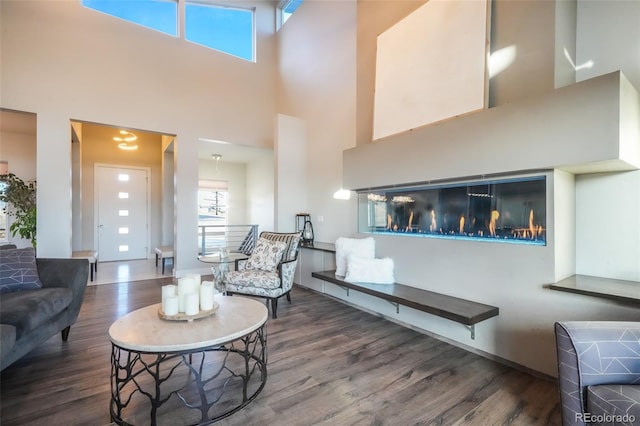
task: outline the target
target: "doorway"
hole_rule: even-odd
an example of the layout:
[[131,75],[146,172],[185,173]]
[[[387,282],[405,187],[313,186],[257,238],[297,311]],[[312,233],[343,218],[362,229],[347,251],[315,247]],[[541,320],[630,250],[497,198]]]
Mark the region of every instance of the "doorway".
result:
[[102,261],[118,261],[140,259],[146,259],[149,252],[149,169],[112,165],[96,165],[95,196],[95,221],[98,225],[97,232],[98,251]]
[[[72,251],[97,250],[100,265],[98,277],[92,284],[104,284],[108,282],[122,282],[133,279],[146,279],[155,277],[153,249],[161,245],[173,245],[174,220],[173,153],[167,153],[176,136],[150,131],[89,122],[71,120],[72,138]],[[128,183],[119,181],[121,173],[128,176]]]

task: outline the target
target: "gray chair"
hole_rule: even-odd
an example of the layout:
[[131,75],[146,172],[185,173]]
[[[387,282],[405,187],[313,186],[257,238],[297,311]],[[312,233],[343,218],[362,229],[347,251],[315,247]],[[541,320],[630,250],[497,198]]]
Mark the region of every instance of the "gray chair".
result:
[[228,272],[224,275],[223,280],[227,294],[241,294],[266,298],[271,302],[272,317],[277,319],[277,302],[280,297],[285,296],[291,302],[290,292],[292,288],[297,261],[301,236],[301,232],[291,233],[262,232],[259,237],[272,241],[279,241],[287,244],[274,272],[254,269],[249,269],[247,260],[237,261],[235,271]]
[[640,425],[640,322],[589,321],[576,321],[574,322],[557,322],[555,327],[558,361],[558,374],[562,411],[563,425],[579,426],[604,424],[611,425]]

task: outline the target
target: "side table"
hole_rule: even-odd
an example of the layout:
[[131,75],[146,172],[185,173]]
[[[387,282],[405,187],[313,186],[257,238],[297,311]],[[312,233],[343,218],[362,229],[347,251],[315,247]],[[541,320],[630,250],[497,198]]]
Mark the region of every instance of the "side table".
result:
[[241,253],[230,253],[225,257],[221,257],[220,254],[204,255],[197,257],[202,262],[212,264],[211,270],[215,281],[215,285],[218,290],[224,294],[226,294],[226,289],[223,281],[224,275],[229,269],[229,264],[235,263],[238,260],[244,260],[249,258],[248,255]]

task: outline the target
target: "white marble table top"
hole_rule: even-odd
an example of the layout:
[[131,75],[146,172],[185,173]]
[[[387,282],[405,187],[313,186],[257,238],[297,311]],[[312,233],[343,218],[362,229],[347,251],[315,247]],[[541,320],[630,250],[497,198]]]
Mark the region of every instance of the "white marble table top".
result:
[[259,301],[240,296],[225,296],[218,294],[214,296],[215,302],[219,304],[218,310],[211,316],[190,322],[184,321],[172,321],[160,319],[157,313],[162,304],[157,304],[136,310],[116,320],[109,329],[109,335],[112,342],[122,348],[135,351],[160,353],[171,352],[177,352],[224,344],[233,341],[254,331],[263,325],[268,319],[268,308]]
[[228,263],[233,263],[237,260],[249,259],[248,255],[241,253],[229,253],[226,258],[221,258],[219,254],[215,254],[200,256],[199,255],[198,260],[207,263],[213,263],[217,264]]

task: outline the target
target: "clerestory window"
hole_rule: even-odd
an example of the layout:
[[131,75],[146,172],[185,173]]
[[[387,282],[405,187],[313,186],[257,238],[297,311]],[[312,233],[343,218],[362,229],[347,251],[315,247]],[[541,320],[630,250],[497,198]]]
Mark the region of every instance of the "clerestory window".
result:
[[178,2],[173,0],[81,0],[81,4],[85,7],[99,11],[104,13],[175,37],[178,35]]
[[251,9],[218,5],[202,1],[164,0],[81,0],[81,4],[85,7],[179,38],[178,23],[183,22],[185,40],[212,49],[250,61],[255,61],[255,9]]
[[185,2],[185,40],[236,56],[249,61],[254,61],[254,41],[255,37],[254,22],[254,10],[231,7],[225,7],[211,4],[190,2]]
[[297,9],[301,4],[304,0],[282,0],[278,6],[278,20],[277,18],[278,26],[278,30],[282,26]]

